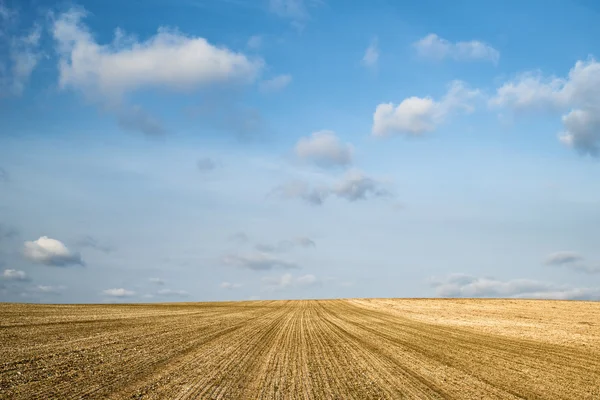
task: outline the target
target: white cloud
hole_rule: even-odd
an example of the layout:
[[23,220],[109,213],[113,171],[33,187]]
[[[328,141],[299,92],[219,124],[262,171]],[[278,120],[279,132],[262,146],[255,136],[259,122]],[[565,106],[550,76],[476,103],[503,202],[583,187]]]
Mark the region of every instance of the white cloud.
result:
[[6,269],[3,271],[2,278],[3,280],[14,281],[28,281],[29,279],[27,275],[24,271],[12,269]]
[[304,137],[299,140],[295,147],[295,153],[299,158],[313,163],[321,167],[344,167],[353,163],[353,154],[354,150],[352,145],[348,143],[344,143],[336,136],[335,132],[328,130],[322,130],[313,133],[308,137]]
[[267,291],[271,291],[282,290],[293,287],[304,287],[313,285],[319,282],[314,275],[310,274],[305,275],[301,276],[295,278],[292,274],[287,273],[279,277],[265,277],[262,279],[263,289]]
[[495,49],[491,46],[483,42],[475,40],[469,41],[461,41],[454,43],[442,38],[435,34],[429,34],[413,44],[419,56],[426,58],[437,60],[442,60],[446,58],[450,58],[459,61],[489,61],[495,64],[499,61],[500,55],[499,51]]
[[480,278],[464,274],[453,274],[441,279],[433,279],[431,283],[435,288],[437,296],[446,297],[492,297],[515,298],[563,299],[596,300],[600,299],[600,289],[596,288],[575,288],[564,285],[560,285],[527,279],[516,279],[505,281],[498,280],[493,278]]
[[437,101],[429,97],[410,97],[405,99],[397,106],[392,103],[382,103],[377,106],[373,118],[372,135],[382,137],[396,134],[419,135],[433,131],[453,113],[459,112],[470,113],[474,111],[473,101],[482,95],[478,90],[469,90],[462,81],[452,81],[447,92],[441,100]]
[[238,283],[226,282],[222,282],[219,286],[220,288],[229,290],[236,289],[240,288],[242,285]]
[[136,293],[133,291],[127,290],[123,288],[113,288],[111,289],[107,289],[102,291],[102,294],[112,297],[130,297],[135,295]]
[[377,67],[379,59],[379,54],[378,41],[375,37],[367,48],[361,62],[363,66],[373,69]]
[[263,81],[260,85],[260,90],[266,93],[271,93],[280,91],[289,85],[292,81],[292,76],[289,74],[283,74],[275,77],[269,80]]
[[46,236],[43,236],[34,241],[27,241],[24,243],[23,254],[28,260],[38,263],[53,266],[84,265],[84,263],[79,253],[71,252],[63,243],[58,240],[50,238]]
[[161,27],[156,34],[145,41],[140,42],[117,29],[113,43],[106,45],[98,44],[88,29],[81,21],[86,15],[84,11],[73,9],[60,15],[54,22],[52,32],[57,43],[60,56],[59,72],[61,87],[72,87],[83,90],[93,90],[110,97],[120,97],[125,93],[148,87],[158,87],[178,91],[188,91],[197,87],[218,82],[226,82],[234,80],[253,81],[264,64],[261,60],[251,60],[243,54],[210,44],[204,38],[188,36],[176,30]]
[[0,97],[9,96],[21,96],[33,72],[38,65],[44,54],[38,49],[42,31],[41,26],[36,23],[30,29],[28,33],[22,36],[13,35],[13,28],[17,25],[18,19],[18,13],[14,10],[10,9],[2,4],[0,4],[0,43],[6,39],[8,51],[8,55],[6,59],[6,63],[0,61]]
[[373,198],[392,196],[391,192],[386,188],[383,182],[370,177],[358,170],[353,169],[346,172],[344,176],[339,180],[331,184],[314,187],[303,181],[291,181],[274,189],[274,193],[280,197],[286,199],[298,198],[314,205],[322,205],[328,197],[333,196],[345,199],[351,202]]
[[276,269],[295,269],[300,268],[296,263],[275,257],[275,256],[266,252],[254,252],[252,253],[228,255],[222,259],[225,264],[256,271]]
[[183,290],[166,289],[162,289],[157,291],[157,295],[160,296],[166,296],[185,297],[190,295],[187,291]]
[[545,77],[539,72],[530,72],[522,74],[498,88],[494,97],[490,99],[489,103],[492,108],[507,108],[516,113],[536,112],[553,113],[563,113],[562,120],[564,128],[559,137],[560,141],[566,145],[573,148],[581,154],[596,157],[600,156],[600,64],[593,57],[585,61],[577,61],[565,79],[553,76]]
[[341,181],[333,185],[332,189],[332,193],[337,196],[345,199],[349,201],[365,200],[370,197],[386,197],[390,195],[389,191],[383,188],[381,183],[358,170],[350,170],[345,175]]
[[120,30],[116,30],[112,44],[99,44],[82,21],[87,13],[81,9],[72,9],[53,19],[52,34],[56,42],[59,56],[59,84],[61,88],[70,88],[80,91],[91,101],[116,114],[119,123],[124,129],[139,130],[148,134],[159,134],[165,131],[158,120],[137,106],[124,105],[126,95],[142,89],[155,88],[178,92],[187,92],[217,84],[230,83],[249,83],[255,80],[265,63],[260,59],[251,59],[244,54],[211,44],[204,38],[187,35],[175,29],[160,27],[155,35],[142,42]]

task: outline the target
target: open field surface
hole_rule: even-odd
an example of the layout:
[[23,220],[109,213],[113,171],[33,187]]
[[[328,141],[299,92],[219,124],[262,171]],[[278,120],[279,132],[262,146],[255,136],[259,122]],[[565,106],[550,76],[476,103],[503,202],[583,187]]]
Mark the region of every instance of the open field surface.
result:
[[191,303],[144,305],[42,305],[0,304],[0,399],[195,399],[600,399],[600,303],[558,301],[413,299],[351,299],[314,301],[263,301],[220,303]]

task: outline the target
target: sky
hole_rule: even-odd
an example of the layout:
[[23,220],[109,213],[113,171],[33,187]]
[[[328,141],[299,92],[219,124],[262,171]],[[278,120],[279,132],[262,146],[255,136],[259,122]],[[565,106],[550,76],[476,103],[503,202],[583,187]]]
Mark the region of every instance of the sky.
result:
[[600,5],[592,0],[474,0],[402,2],[390,0],[357,1],[341,0],[97,0],[58,2],[42,0],[0,0],[0,302],[84,303],[202,301],[371,297],[499,297],[600,300],[600,59]]

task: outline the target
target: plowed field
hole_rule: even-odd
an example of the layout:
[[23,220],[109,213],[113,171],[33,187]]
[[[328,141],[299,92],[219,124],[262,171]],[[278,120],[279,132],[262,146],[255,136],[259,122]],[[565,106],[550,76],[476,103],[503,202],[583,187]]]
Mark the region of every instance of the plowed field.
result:
[[0,399],[386,399],[600,399],[600,303],[586,302],[503,300],[353,299],[347,300],[156,304],[152,305],[44,305],[0,304]]

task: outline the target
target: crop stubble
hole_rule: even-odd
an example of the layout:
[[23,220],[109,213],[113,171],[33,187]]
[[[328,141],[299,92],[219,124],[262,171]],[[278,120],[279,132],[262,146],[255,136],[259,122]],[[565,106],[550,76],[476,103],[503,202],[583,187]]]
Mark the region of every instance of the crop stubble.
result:
[[586,302],[502,300],[396,299],[350,299],[346,300],[270,301],[136,305],[46,305],[0,304],[0,399],[106,399],[256,399],[600,399],[600,303]]

